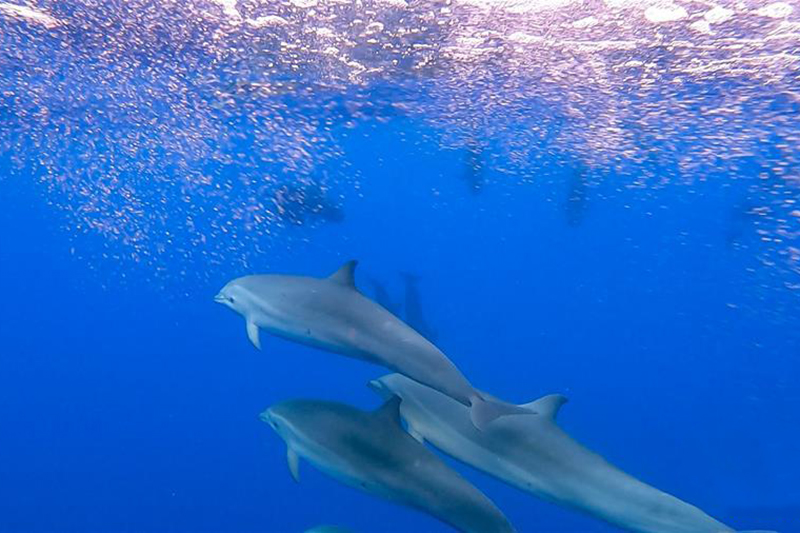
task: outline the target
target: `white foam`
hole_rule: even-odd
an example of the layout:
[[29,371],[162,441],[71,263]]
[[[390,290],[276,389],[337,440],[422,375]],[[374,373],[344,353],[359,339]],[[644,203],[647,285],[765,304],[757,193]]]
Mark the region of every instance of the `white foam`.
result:
[[754,13],[760,16],[777,19],[780,18],[786,18],[793,12],[793,8],[790,4],[783,2],[777,2],[756,10]]
[[261,16],[254,19],[247,19],[248,24],[253,27],[260,27],[282,25],[288,24],[287,20],[281,17],[273,15],[267,16]]
[[211,0],[222,7],[223,13],[225,15],[234,21],[239,22],[242,18],[237,8],[237,0]]
[[651,22],[656,23],[671,22],[683,19],[688,16],[686,9],[681,6],[674,4],[661,4],[647,8],[644,14],[646,19]]
[[460,3],[474,5],[486,9],[501,9],[507,12],[521,14],[539,11],[556,10],[570,5],[576,3],[580,3],[582,0],[460,0]]
[[572,26],[577,29],[581,29],[591,27],[597,25],[599,21],[595,16],[589,16],[573,22]]
[[402,8],[408,8],[408,3],[404,0],[378,0],[378,3],[389,6],[393,7]]
[[699,33],[708,34],[713,34],[711,27],[708,21],[704,20],[697,20],[690,25],[691,29]]
[[32,8],[28,6],[23,6],[4,2],[0,2],[0,13],[4,13],[16,18],[22,18],[29,21],[41,24],[48,28],[53,28],[60,25],[60,21],[57,19],[45,13]]
[[704,18],[708,23],[712,24],[716,24],[725,22],[731,19],[734,15],[734,11],[729,9],[724,8],[720,6],[716,6],[704,14]]

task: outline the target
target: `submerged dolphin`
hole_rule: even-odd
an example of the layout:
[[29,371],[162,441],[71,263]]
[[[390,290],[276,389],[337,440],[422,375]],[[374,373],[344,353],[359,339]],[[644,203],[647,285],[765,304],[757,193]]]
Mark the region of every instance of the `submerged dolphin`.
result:
[[555,423],[556,414],[566,398],[560,395],[549,395],[526,405],[539,412],[540,416],[512,416],[498,419],[482,432],[476,431],[470,423],[467,411],[462,405],[432,389],[396,373],[370,382],[371,387],[385,397],[399,396],[402,400],[400,409],[410,434],[421,441],[426,440],[449,455],[540,498],[584,512],[628,530],[649,533],[719,533],[733,531],[729,527],[712,518],[699,509],[628,475],[574,440]]
[[291,473],[295,480],[299,480],[299,458],[303,457],[322,471],[345,484],[374,495],[424,511],[461,531],[488,533],[510,533],[514,529],[502,513],[485,495],[446,465],[433,453],[406,433],[400,423],[399,398],[393,397],[375,412],[365,412],[340,403],[311,400],[298,400],[283,402],[269,408],[261,414],[261,419],[272,427],[287,444],[287,457]]
[[284,338],[384,366],[429,386],[470,407],[470,417],[475,427],[482,428],[494,419],[509,414],[534,414],[530,410],[484,398],[469,382],[453,363],[434,345],[390,312],[361,294],[355,287],[354,272],[357,262],[349,261],[327,279],[282,275],[252,275],[236,279],[228,283],[214,299],[244,316],[249,340],[260,349],[259,327]]
[[405,317],[408,324],[419,333],[431,342],[436,342],[437,334],[429,324],[425,318],[421,302],[421,297],[418,285],[420,279],[418,275],[407,273],[402,273],[405,285]]
[[371,281],[376,302],[387,310],[396,315],[400,315],[400,306],[398,303],[394,302],[385,286],[377,280],[373,279]]

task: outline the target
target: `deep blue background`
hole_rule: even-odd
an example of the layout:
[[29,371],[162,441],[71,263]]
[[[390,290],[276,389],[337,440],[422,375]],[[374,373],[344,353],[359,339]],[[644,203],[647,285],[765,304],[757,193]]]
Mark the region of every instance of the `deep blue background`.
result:
[[[781,270],[758,264],[759,242],[750,224],[731,214],[737,197],[719,181],[649,190],[617,188],[612,177],[589,191],[580,225],[567,224],[568,168],[521,186],[514,177],[493,176],[481,194],[472,194],[462,180],[464,154],[413,141],[415,125],[399,121],[389,125],[366,127],[347,133],[345,154],[362,177],[360,193],[345,195],[346,222],[315,228],[292,228],[282,234],[295,245],[273,246],[262,270],[324,276],[351,257],[361,259],[357,280],[378,277],[399,297],[401,270],[419,273],[428,320],[439,330],[440,345],[477,386],[518,403],[557,391],[570,396],[559,420],[568,432],[630,473],[700,507],[734,527],[800,531],[800,462],[797,457],[800,403],[800,325],[797,294],[781,287]],[[233,260],[203,276],[179,276],[180,265],[164,264],[166,282],[153,284],[149,265],[118,264],[100,258],[103,243],[92,237],[71,237],[62,230],[64,214],[48,206],[43,185],[17,176],[0,184],[0,531],[299,531],[319,523],[337,523],[361,531],[447,531],[431,518],[342,487],[303,463],[299,485],[288,476],[283,442],[256,418],[259,412],[274,402],[295,397],[326,397],[373,409],[380,401],[364,385],[383,370],[273,338],[264,338],[260,354],[248,343],[241,318],[211,301],[214,294],[228,279],[244,274]],[[612,531],[593,520],[541,502],[459,465],[506,513],[520,531]],[[730,246],[731,230],[746,247]]]

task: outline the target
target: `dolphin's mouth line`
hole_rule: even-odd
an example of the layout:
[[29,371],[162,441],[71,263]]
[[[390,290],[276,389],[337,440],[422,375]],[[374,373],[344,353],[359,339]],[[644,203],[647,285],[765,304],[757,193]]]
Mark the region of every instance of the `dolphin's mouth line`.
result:
[[213,297],[214,301],[218,303],[225,303],[229,300],[226,297],[220,294],[218,294]]

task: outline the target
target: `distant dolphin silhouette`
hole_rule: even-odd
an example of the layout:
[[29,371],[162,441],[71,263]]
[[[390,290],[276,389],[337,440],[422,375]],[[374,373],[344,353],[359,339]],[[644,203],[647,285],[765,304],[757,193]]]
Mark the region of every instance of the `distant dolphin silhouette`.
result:
[[407,323],[421,335],[434,344],[437,338],[437,334],[427,322],[422,308],[420,292],[418,286],[420,277],[414,274],[404,272],[401,274],[404,280],[405,286],[405,319]]
[[745,244],[756,236],[760,219],[766,216],[768,212],[766,208],[760,206],[755,198],[745,197],[730,207],[727,218],[727,224],[725,228],[725,242],[728,247],[735,247]]
[[282,275],[250,275],[230,281],[215,297],[215,301],[234,310],[245,318],[248,337],[256,347],[260,348],[259,329],[263,328],[278,336],[307,345],[378,364],[426,384],[470,407],[470,417],[476,427],[483,428],[494,419],[509,414],[534,414],[528,409],[486,399],[470,383],[444,353],[402,321],[385,309],[360,293],[355,287],[354,274],[357,262],[349,261],[327,279]]
[[525,405],[539,412],[540,416],[511,416],[498,419],[482,432],[476,431],[470,422],[467,410],[460,404],[432,389],[398,374],[392,374],[370,382],[370,386],[384,397],[399,396],[401,416],[405,419],[409,433],[419,441],[427,441],[451,456],[540,498],[581,511],[628,530],[645,533],[720,533],[734,531],[691,505],[641,482],[610,464],[605,459],[576,442],[556,424],[555,419],[559,409],[567,400],[562,395],[549,395]]
[[399,316],[400,314],[401,305],[393,300],[389,294],[385,286],[377,280],[371,278],[370,282],[373,288],[376,302],[394,315]]
[[280,403],[262,412],[261,419],[272,427],[287,444],[287,457],[291,473],[295,480],[299,480],[299,458],[304,458],[325,473],[345,484],[363,491],[425,512],[462,531],[480,533],[509,533],[514,529],[499,509],[483,494],[402,429],[398,409],[400,399],[394,396],[375,412],[365,412],[340,403],[310,400],[297,400]]
[[315,183],[287,184],[277,188],[272,197],[272,201],[275,211],[280,218],[295,225],[303,225],[311,218],[333,223],[341,223],[345,217],[344,210],[330,199],[325,188]]

